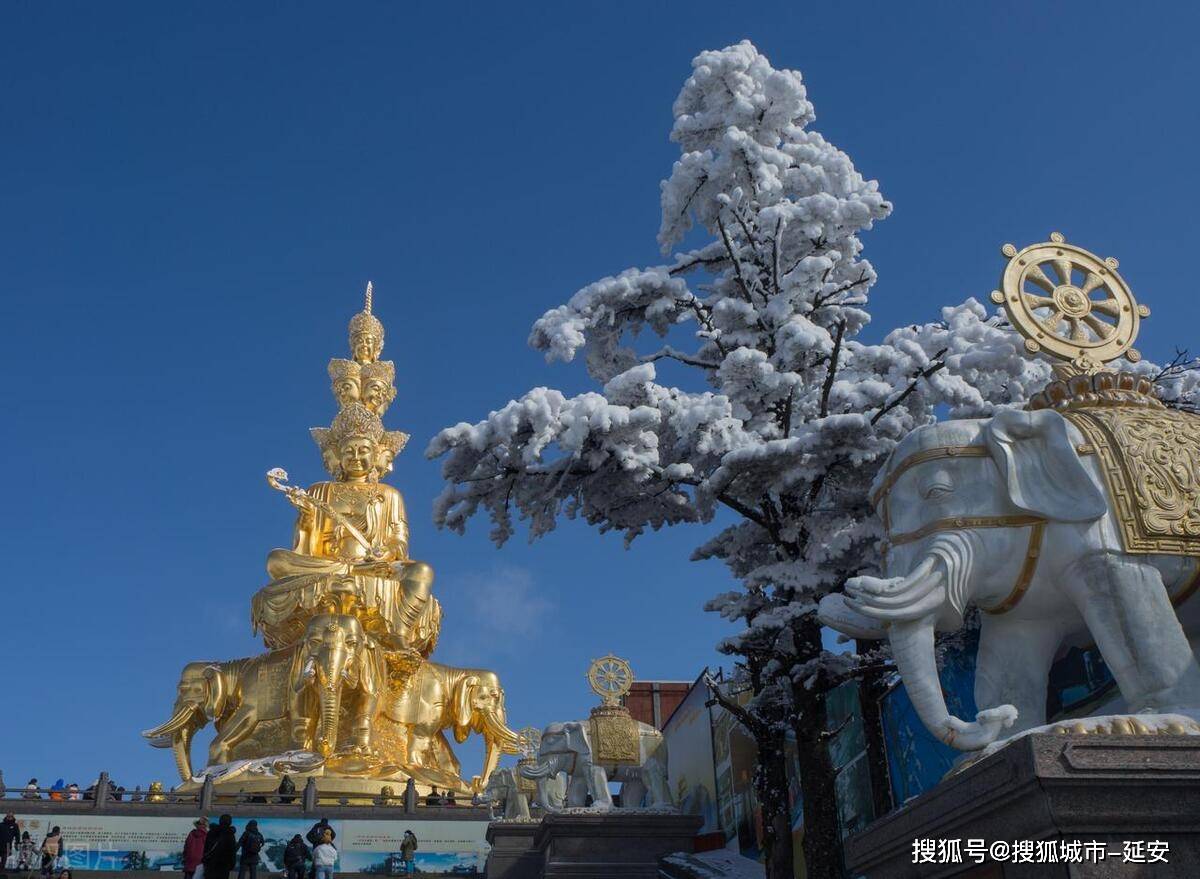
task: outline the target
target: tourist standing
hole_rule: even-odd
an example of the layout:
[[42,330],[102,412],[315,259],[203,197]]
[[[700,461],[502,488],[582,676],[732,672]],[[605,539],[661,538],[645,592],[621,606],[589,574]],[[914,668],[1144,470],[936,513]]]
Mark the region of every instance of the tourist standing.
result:
[[323,832],[320,843],[313,849],[313,859],[316,879],[333,879],[333,873],[337,858],[337,851],[333,843],[333,832],[330,828]]
[[37,852],[36,844],[28,831],[24,831],[21,836],[18,853],[18,858],[17,867],[18,871],[27,872],[32,871],[35,865]]
[[329,823],[327,818],[322,818],[312,826],[306,835],[306,839],[314,848],[321,843],[323,835],[328,831],[331,836],[331,841],[336,840],[336,835]]
[[202,861],[205,879],[228,879],[236,863],[237,845],[236,831],[232,824],[231,815],[223,814],[219,819],[217,827],[210,829],[206,839]]
[[65,849],[60,827],[55,825],[44,839],[41,848],[41,871],[44,876],[50,876],[56,867],[56,862],[64,855]]
[[194,829],[190,831],[185,841],[183,851],[183,872],[185,879],[193,879],[194,874],[202,862],[205,848],[205,844],[208,833],[208,821],[206,817],[201,817],[194,822]]
[[415,874],[415,852],[419,846],[416,838],[411,829],[406,829],[402,838],[401,851],[402,860],[405,866],[405,870],[407,874],[411,875]]
[[286,846],[283,857],[287,879],[304,879],[307,863],[311,858],[311,854],[302,837],[297,832]]
[[40,799],[41,797],[38,788],[38,780],[32,777],[24,789],[23,798],[30,799]]
[[281,779],[277,791],[279,795],[278,801],[283,804],[289,804],[295,801],[296,786],[288,774],[284,774]]
[[258,829],[257,820],[249,820],[238,844],[241,853],[238,874],[238,879],[257,879],[257,870],[260,858],[260,853],[265,841]]
[[10,853],[15,852],[18,846],[20,838],[20,829],[13,813],[9,812],[0,824],[0,871],[4,870]]

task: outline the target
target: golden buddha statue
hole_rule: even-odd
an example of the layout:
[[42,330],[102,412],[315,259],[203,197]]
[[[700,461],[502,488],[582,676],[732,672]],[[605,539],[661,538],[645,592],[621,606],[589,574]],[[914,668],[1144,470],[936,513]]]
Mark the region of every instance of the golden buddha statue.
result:
[[[281,773],[321,777],[321,791],[378,792],[380,782],[416,781],[424,793],[435,787],[467,794],[481,789],[503,753],[517,753],[520,738],[506,726],[503,689],[497,676],[487,669],[449,667],[430,660],[441,628],[441,607],[432,594],[433,568],[410,557],[408,524],[402,493],[381,481],[410,437],[400,430],[385,430],[380,417],[395,397],[394,364],[378,359],[383,346],[383,326],[371,312],[373,287],[368,283],[365,308],[350,321],[351,359],[332,359],[327,368],[339,410],[330,427],[311,430],[331,479],[304,489],[287,484],[287,472],[277,469],[266,474],[269,485],[283,492],[298,511],[291,546],[272,550],[267,557],[268,583],[251,598],[251,623],[269,648],[267,653],[242,659],[188,663],[182,673],[171,719],[144,734],[155,747],[172,748],[185,791],[199,788],[205,775],[222,789],[273,790]],[[446,737],[449,732],[460,742],[473,733],[483,736],[486,746],[481,774],[466,782]],[[218,729],[201,773],[194,772],[190,745],[196,732],[210,722]]]
[[268,555],[267,570],[272,581],[254,598],[253,623],[273,642],[288,643],[301,628],[308,612],[325,609],[337,610],[354,603],[364,610],[363,628],[390,648],[413,650],[427,656],[437,641],[440,612],[430,594],[434,577],[431,566],[408,558],[408,525],[401,492],[379,481],[389,446],[380,418],[358,403],[352,403],[339,413],[330,429],[319,434],[324,459],[331,463],[335,481],[317,483],[304,492],[289,491],[287,496],[299,510],[291,549],[275,549]]

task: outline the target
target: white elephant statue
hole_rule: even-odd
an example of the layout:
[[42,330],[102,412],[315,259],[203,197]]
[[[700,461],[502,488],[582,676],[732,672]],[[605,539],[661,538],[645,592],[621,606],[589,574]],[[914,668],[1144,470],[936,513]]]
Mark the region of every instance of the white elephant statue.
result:
[[498,804],[503,810],[502,817],[506,819],[529,818],[530,816],[527,794],[521,791],[518,775],[513,767],[503,767],[492,771],[484,788],[482,796],[488,803],[491,817],[495,818],[494,809]]
[[[852,578],[842,593],[823,598],[818,615],[825,624],[856,638],[887,638],[910,698],[925,726],[944,743],[965,751],[981,749],[1004,736],[1044,724],[1049,670],[1057,652],[1066,645],[1096,643],[1131,712],[1195,714],[1200,705],[1200,669],[1174,609],[1197,583],[1198,559],[1192,555],[1127,553],[1098,453],[1076,424],[1052,408],[1031,411],[1001,410],[991,419],[947,421],[917,428],[898,445],[872,488],[872,499],[887,531],[885,572],[901,576]],[[933,632],[958,629],[970,603],[983,610],[975,682],[976,719],[965,721],[948,714],[937,674]],[[1194,442],[1185,459],[1195,462],[1200,454]]]
[[[649,724],[634,720],[638,733],[639,765],[604,763],[594,759],[590,720],[550,724],[543,731],[536,762],[519,767],[521,775],[537,782],[539,803],[548,811],[557,811],[563,807],[585,807],[590,795],[594,809],[605,810],[614,808],[609,782],[621,782],[621,799],[623,807],[654,806],[675,806],[667,781],[667,747],[661,732]],[[566,774],[565,796],[555,782]]]

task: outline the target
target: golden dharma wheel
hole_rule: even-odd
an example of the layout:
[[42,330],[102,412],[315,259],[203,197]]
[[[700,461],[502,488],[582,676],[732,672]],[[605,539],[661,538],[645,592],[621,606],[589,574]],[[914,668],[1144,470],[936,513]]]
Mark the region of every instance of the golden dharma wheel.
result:
[[1043,352],[1072,363],[1086,371],[1094,371],[1104,363],[1123,355],[1131,362],[1137,362],[1141,355],[1132,346],[1138,332],[1140,319],[1150,316],[1148,308],[1136,302],[1128,285],[1118,272],[1117,259],[1103,259],[1084,249],[1067,243],[1060,233],[1051,233],[1050,241],[1034,244],[1019,251],[1011,244],[1005,244],[1001,252],[1009,258],[998,289],[991,294],[992,302],[1003,307],[1014,328],[1025,338],[1025,348],[1031,353]]
[[632,687],[633,675],[630,664],[625,660],[610,654],[593,661],[587,673],[588,682],[592,690],[599,695],[604,703],[610,705],[618,704],[621,698],[627,694]]

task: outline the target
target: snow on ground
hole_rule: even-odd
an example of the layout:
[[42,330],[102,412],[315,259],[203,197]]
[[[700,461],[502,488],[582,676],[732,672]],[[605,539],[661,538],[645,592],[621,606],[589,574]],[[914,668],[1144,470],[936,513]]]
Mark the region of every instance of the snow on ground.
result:
[[728,850],[720,850],[696,854],[687,854],[679,853],[667,856],[664,861],[672,866],[684,868],[690,876],[700,879],[764,879],[764,866],[759,862],[742,856],[736,852]]

